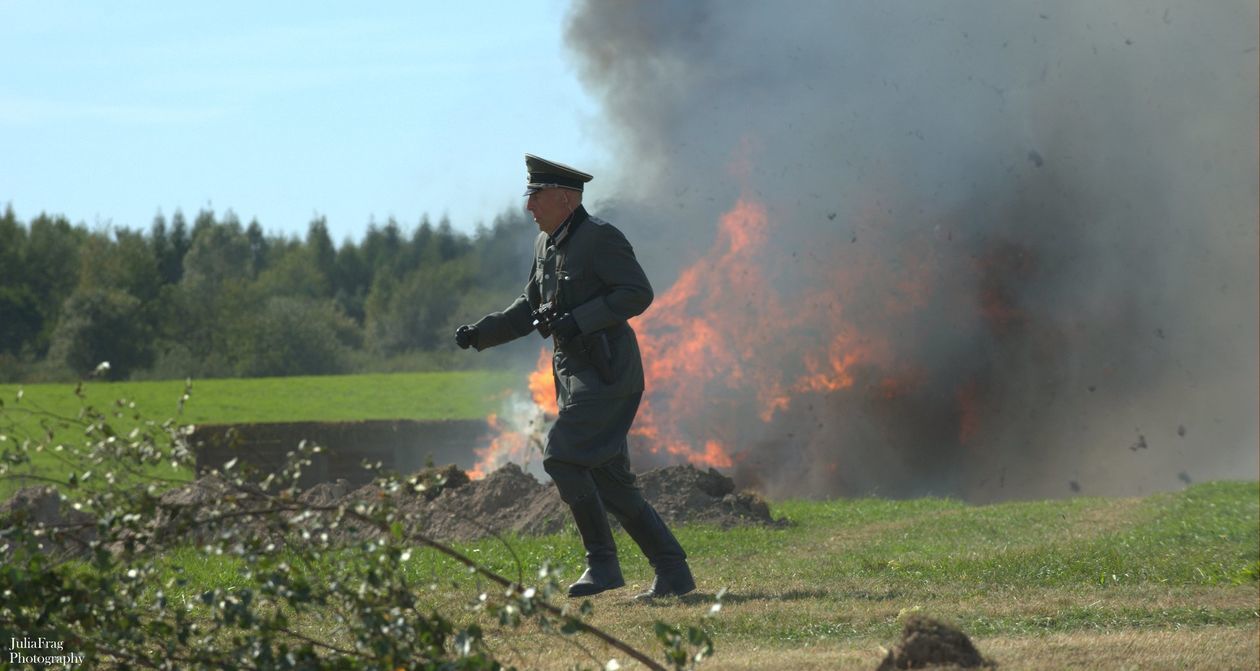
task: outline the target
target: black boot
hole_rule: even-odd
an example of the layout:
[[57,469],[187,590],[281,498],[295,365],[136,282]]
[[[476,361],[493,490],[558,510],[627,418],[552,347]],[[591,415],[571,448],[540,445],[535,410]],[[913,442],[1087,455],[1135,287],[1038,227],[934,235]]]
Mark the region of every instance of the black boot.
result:
[[665,596],[686,594],[695,589],[695,580],[686,561],[686,553],[651,504],[645,504],[639,514],[631,519],[619,519],[626,531],[641,549],[654,569],[655,577],[651,589],[636,596],[635,599],[648,599]]
[[586,551],[587,568],[581,577],[567,589],[570,597],[588,596],[624,586],[625,582],[620,569],[615,546],[605,509],[597,493],[570,506],[579,533]]

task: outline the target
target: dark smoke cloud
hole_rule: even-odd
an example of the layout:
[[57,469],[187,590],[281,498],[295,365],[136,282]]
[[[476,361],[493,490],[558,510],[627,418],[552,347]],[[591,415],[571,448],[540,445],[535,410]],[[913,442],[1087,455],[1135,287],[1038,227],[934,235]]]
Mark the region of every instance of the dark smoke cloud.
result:
[[[1177,487],[1190,480],[1257,477],[1260,323],[1257,27],[1260,11],[1252,0],[1203,3],[991,2],[914,3],[681,1],[644,3],[577,2],[567,34],[587,86],[602,99],[609,137],[621,154],[618,199],[595,209],[627,230],[660,291],[713,241],[717,219],[744,192],[767,204],[775,230],[766,265],[794,265],[775,276],[785,294],[811,286],[823,266],[879,260],[887,267],[926,271],[936,295],[909,320],[889,321],[879,307],[900,290],[896,281],[878,277],[845,298],[857,324],[891,333],[924,373],[921,387],[893,401],[858,395],[807,398],[744,442],[741,478],[772,493],[952,494],[977,500],[1072,494],[1128,494]],[[959,394],[967,395],[972,416],[959,417]],[[963,421],[976,424],[973,436],[959,441]]]

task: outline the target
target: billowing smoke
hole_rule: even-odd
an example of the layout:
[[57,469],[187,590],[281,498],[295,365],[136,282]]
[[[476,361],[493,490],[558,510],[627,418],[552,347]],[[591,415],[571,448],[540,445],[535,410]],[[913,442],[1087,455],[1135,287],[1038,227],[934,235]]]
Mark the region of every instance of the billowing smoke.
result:
[[[765,209],[766,241],[753,258],[726,257],[755,271],[760,297],[724,294],[716,307],[693,295],[678,307],[731,312],[697,315],[728,331],[766,328],[762,336],[730,335],[748,371],[707,384],[700,413],[683,416],[670,392],[688,385],[659,379],[649,391],[651,421],[685,433],[698,452],[711,436],[725,442],[738,478],[773,495],[829,494],[954,495],[976,500],[1073,494],[1134,494],[1206,479],[1258,476],[1259,265],[1257,4],[1252,0],[1148,3],[1046,2],[677,2],[577,2],[567,34],[586,84],[601,99],[620,167],[618,198],[592,208],[626,230],[661,294],[691,270],[724,278],[707,289],[731,288],[725,270],[710,267],[723,240],[718,221],[743,198]],[[854,357],[842,391],[802,383],[832,343],[875,354]],[[660,356],[695,335],[677,323],[660,326],[649,354]],[[767,410],[766,371],[781,371],[790,400]],[[637,437],[637,465],[683,459]]]

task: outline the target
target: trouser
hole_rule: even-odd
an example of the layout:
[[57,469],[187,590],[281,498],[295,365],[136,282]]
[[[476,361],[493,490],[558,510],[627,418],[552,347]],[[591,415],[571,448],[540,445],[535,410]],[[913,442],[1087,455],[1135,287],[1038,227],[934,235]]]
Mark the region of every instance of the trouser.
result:
[[[590,557],[607,555],[611,547],[611,535],[605,536],[606,525],[593,532],[599,521],[605,522],[603,509],[613,514],[649,560],[658,575],[681,569],[686,574],[686,583],[692,580],[686,566],[686,553],[654,508],[645,500],[635,482],[636,476],[630,471],[628,458],[625,452],[596,467],[585,467],[548,458],[544,460],[544,468],[555,482],[562,499],[572,510]],[[588,523],[592,530],[584,532],[582,522],[592,516],[599,518]]]
[[624,452],[597,466],[588,467],[547,458],[543,463],[544,469],[555,483],[561,499],[570,506],[579,506],[597,494],[606,509],[620,520],[636,518],[647,503],[636,483],[636,477],[630,469],[628,456]]

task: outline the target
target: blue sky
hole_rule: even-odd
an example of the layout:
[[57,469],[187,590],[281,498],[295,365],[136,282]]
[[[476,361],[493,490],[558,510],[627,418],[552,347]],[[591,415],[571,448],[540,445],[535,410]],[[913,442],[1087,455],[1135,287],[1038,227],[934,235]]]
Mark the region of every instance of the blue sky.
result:
[[562,39],[568,3],[562,1],[469,3],[429,2],[330,3],[0,2],[0,205],[11,204],[22,221],[48,211],[91,226],[148,227],[156,213],[233,210],[244,223],[255,217],[268,232],[301,235],[314,215],[326,215],[334,239],[358,238],[372,217],[380,224],[392,216],[409,229],[427,212],[435,222],[446,212],[457,229],[467,231],[506,208],[521,206],[525,152],[541,154],[597,173],[605,163],[597,106],[583,91]]

